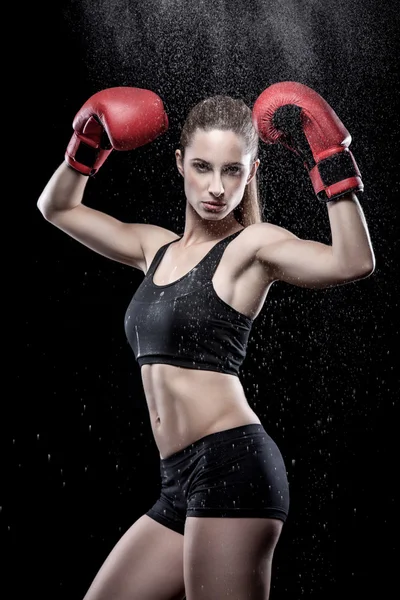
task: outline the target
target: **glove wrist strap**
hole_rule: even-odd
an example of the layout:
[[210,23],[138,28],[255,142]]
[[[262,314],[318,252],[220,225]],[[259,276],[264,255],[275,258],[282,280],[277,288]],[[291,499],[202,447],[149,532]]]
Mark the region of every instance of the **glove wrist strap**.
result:
[[319,161],[309,172],[310,177],[313,187],[318,199],[325,203],[336,199],[352,191],[362,192],[364,188],[359,170],[352,153],[348,148],[344,147],[343,149],[336,153]]

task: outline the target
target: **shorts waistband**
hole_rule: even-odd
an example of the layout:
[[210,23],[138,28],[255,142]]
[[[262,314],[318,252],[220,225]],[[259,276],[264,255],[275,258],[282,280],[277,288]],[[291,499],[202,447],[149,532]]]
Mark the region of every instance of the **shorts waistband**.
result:
[[239,438],[243,436],[258,434],[268,435],[262,424],[252,423],[209,434],[197,440],[181,450],[161,460],[161,464],[166,467],[172,467],[192,454],[194,454],[198,451],[205,445]]

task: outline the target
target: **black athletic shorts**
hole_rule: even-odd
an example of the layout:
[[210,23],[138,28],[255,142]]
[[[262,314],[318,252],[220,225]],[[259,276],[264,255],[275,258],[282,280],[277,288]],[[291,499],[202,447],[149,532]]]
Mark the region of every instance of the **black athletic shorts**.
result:
[[248,424],[208,435],[199,439],[182,450],[160,461],[161,485],[161,496],[146,514],[154,520],[183,535],[186,516],[201,517],[239,518],[247,517],[275,518],[285,521],[289,511],[289,489],[286,470],[283,458],[277,445],[260,424]]

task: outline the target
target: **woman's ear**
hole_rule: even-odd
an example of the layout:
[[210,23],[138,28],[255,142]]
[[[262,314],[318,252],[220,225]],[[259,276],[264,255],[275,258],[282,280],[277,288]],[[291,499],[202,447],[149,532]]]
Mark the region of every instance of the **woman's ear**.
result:
[[246,184],[247,185],[252,180],[256,173],[260,164],[260,160],[258,159],[255,160],[253,164],[250,171]]
[[184,177],[183,162],[181,151],[178,148],[175,152],[176,162],[177,167],[180,174]]

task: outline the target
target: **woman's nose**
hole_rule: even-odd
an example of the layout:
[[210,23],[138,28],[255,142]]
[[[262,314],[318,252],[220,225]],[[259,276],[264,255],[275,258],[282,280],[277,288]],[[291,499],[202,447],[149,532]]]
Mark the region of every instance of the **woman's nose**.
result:
[[212,179],[209,186],[209,191],[213,196],[218,197],[224,193],[224,189],[221,178],[219,174],[212,175]]

